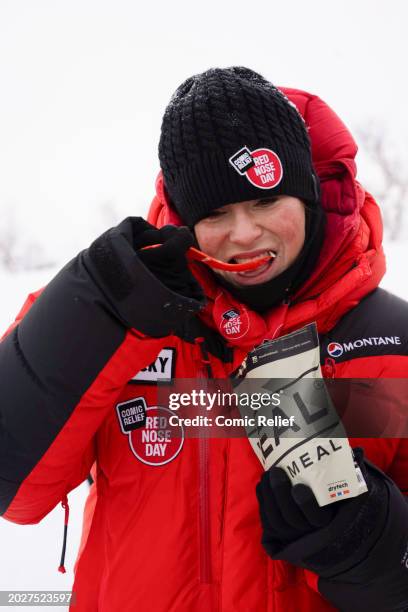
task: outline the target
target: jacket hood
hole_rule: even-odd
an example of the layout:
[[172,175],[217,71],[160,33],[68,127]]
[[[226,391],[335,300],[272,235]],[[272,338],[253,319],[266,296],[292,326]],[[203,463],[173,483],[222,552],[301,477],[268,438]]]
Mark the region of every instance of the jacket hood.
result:
[[[206,312],[207,323],[214,325],[222,332],[222,312],[232,307],[245,314],[251,323],[252,333],[245,334],[245,343],[242,337],[236,339],[237,344],[251,346],[261,339],[270,336],[272,329],[279,329],[279,336],[312,321],[316,321],[320,334],[330,330],[340,318],[366,295],[376,288],[385,272],[385,260],[382,248],[382,223],[379,208],[371,195],[357,182],[355,158],[357,151],[357,146],[349,130],[332,109],[317,96],[297,89],[280,88],[297,107],[305,121],[311,138],[313,162],[321,183],[321,204],[325,211],[327,219],[324,243],[314,272],[298,291],[288,309],[274,308],[263,317],[234,300],[225,289],[218,286],[206,270],[198,269],[199,279],[210,299],[210,305]],[[150,206],[148,221],[159,227],[169,223],[181,225],[182,221],[169,202],[160,172],[156,182],[156,194]]]

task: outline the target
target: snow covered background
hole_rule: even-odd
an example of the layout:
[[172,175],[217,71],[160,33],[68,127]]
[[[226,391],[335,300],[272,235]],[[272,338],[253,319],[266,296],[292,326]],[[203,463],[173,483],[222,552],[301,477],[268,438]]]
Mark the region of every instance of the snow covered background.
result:
[[[156,0],[141,4],[124,0],[2,0],[0,4],[0,195],[0,329],[8,327],[29,292],[46,284],[59,267],[101,232],[128,215],[146,214],[158,168],[157,149],[162,113],[173,91],[184,79],[211,66],[246,65],[258,71],[277,84],[301,88],[317,93],[334,108],[355,134],[371,125],[374,134],[380,128],[391,152],[390,168],[408,183],[407,145],[408,140],[407,87],[405,64],[408,54],[406,32],[408,4],[399,1],[344,0],[340,8],[323,0],[293,0],[289,3],[268,0],[194,3],[181,0],[167,3]],[[88,487],[85,483],[70,495],[70,520],[66,561],[67,575],[57,573],[62,542],[64,512],[59,506],[37,526],[17,526],[0,519],[0,590],[70,590],[73,578],[72,570],[80,535],[81,514]],[[388,271],[382,285],[408,300],[407,261],[407,214],[402,221],[398,241],[386,242]],[[377,194],[385,185],[366,151],[362,150],[359,162],[359,179]]]

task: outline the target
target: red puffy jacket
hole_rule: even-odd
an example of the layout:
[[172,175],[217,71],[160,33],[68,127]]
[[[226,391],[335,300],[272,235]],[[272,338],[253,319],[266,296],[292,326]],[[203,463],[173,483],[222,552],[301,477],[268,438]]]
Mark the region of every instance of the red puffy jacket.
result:
[[[283,89],[304,116],[311,137],[314,163],[321,181],[323,205],[327,214],[326,238],[316,270],[287,308],[277,307],[262,316],[235,302],[199,264],[195,270],[210,301],[187,336],[151,337],[116,320],[103,294],[96,295],[81,254],[63,269],[38,298],[31,296],[4,341],[3,364],[11,364],[5,385],[14,408],[5,414],[7,451],[0,465],[0,507],[5,518],[18,523],[36,523],[85,478],[92,465],[96,483],[92,488],[85,511],[84,529],[73,590],[76,594],[75,611],[196,612],[202,610],[229,612],[325,611],[335,609],[318,593],[315,575],[281,561],[271,561],[260,546],[261,530],[255,491],[262,469],[247,439],[182,439],[171,436],[163,449],[145,441],[140,428],[129,433],[117,413],[121,407],[146,405],[151,416],[163,415],[163,408],[157,408],[157,381],[164,376],[199,378],[209,361],[214,377],[223,379],[241,364],[248,351],[268,337],[285,334],[315,320],[320,334],[323,374],[336,377],[403,378],[408,368],[407,304],[377,288],[385,270],[380,213],[374,199],[355,181],[355,143],[343,123],[319,98],[300,91]],[[385,439],[352,439],[350,444],[363,446],[367,457],[393,478],[402,490],[408,491],[408,446],[405,440]],[[166,200],[160,176],[148,220],[158,225],[178,221]],[[241,313],[242,330],[234,336],[225,333],[222,315],[232,307]],[[146,300],[146,312],[155,305],[141,278],[137,289]],[[389,398],[383,400],[380,411],[399,421],[389,410]]]

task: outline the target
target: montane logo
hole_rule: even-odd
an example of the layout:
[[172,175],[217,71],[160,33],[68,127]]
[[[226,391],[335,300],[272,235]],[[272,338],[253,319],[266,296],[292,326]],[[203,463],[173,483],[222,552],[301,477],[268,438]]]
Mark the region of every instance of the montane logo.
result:
[[339,343],[337,342],[332,342],[328,344],[327,350],[330,356],[335,358],[340,356],[346,352],[351,352],[356,349],[375,346],[386,345],[401,345],[401,341],[400,337],[394,336],[389,337],[371,337],[358,339],[350,342]]

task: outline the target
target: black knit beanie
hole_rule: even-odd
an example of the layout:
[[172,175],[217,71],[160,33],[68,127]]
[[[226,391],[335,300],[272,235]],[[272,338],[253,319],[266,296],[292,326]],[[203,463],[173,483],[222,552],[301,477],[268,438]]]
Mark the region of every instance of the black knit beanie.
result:
[[279,90],[260,75],[245,67],[232,67],[223,69],[215,68],[189,78],[176,91],[164,113],[159,148],[159,157],[166,189],[175,208],[185,223],[191,227],[215,209],[230,203],[281,195],[298,197],[312,205],[319,200],[318,181],[312,163],[310,142],[305,124],[294,104]]

